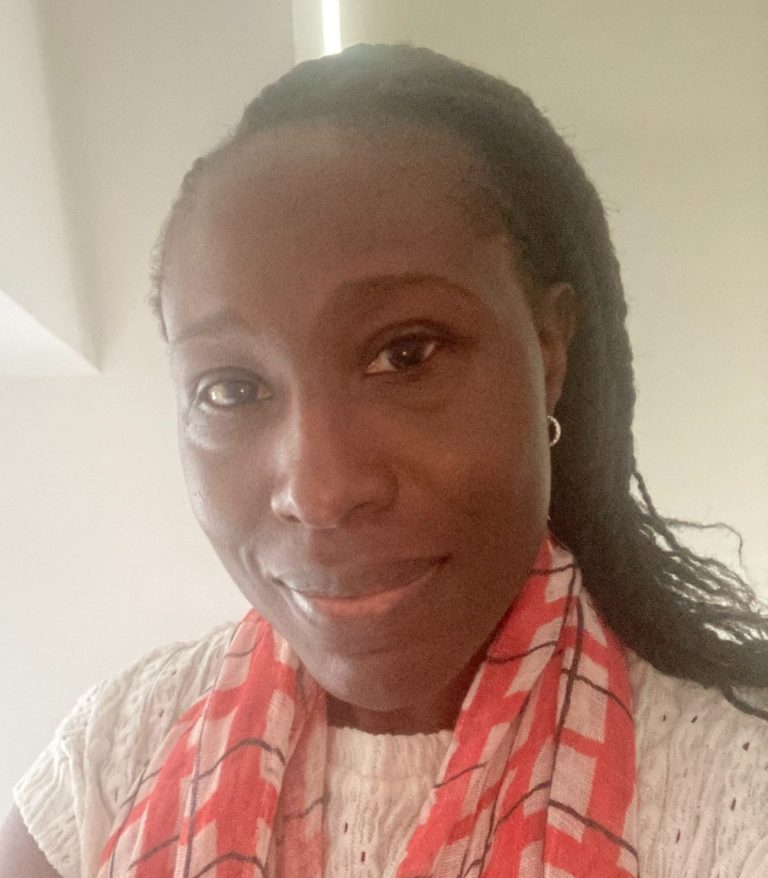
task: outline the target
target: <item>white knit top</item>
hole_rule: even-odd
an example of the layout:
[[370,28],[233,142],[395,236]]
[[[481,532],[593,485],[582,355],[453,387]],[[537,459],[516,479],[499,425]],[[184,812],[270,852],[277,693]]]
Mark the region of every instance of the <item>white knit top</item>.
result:
[[327,805],[325,811],[326,849],[325,876],[355,876],[359,878],[378,878],[399,862],[436,778],[452,738],[450,730],[428,735],[374,735],[347,728],[330,729],[326,778]]
[[[630,652],[630,668],[637,741],[640,874],[645,878],[760,878],[768,875],[768,722],[735,710],[717,691],[663,675]],[[30,832],[54,868],[65,878],[91,878],[118,810],[142,768],[177,719],[211,684],[234,626],[228,623],[195,642],[171,644],[147,655],[118,675],[83,694],[50,743],[14,788],[14,799]],[[396,864],[439,768],[452,735],[376,736],[341,728],[329,734],[326,824],[326,875],[336,878],[379,878]],[[767,710],[768,693],[758,691],[749,698]]]

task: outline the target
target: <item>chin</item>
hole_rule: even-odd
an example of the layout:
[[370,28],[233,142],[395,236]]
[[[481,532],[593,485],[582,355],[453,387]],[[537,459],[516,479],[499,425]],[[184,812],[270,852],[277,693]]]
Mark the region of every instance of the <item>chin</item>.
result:
[[422,656],[394,656],[388,652],[353,658],[336,658],[323,662],[315,674],[311,662],[304,662],[308,669],[329,696],[329,718],[332,724],[355,727],[372,733],[397,734],[427,733],[453,727],[478,664],[472,660],[455,668],[449,666],[447,662],[431,663]]
[[355,706],[371,710],[397,710],[428,694],[433,689],[437,689],[447,681],[425,677],[423,666],[418,678],[414,671],[415,664],[412,660],[385,652],[364,655],[326,658],[317,667],[317,674],[311,662],[306,663],[308,669],[322,687],[335,698]]

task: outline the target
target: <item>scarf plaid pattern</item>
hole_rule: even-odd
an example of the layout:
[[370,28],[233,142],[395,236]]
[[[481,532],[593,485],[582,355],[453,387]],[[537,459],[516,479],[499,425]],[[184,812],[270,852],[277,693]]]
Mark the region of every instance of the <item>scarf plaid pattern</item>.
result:
[[[401,860],[389,870],[394,878],[625,878],[639,874],[635,841],[635,744],[630,691],[624,650],[595,612],[572,556],[547,536],[528,579],[506,617],[466,697],[441,771]],[[180,719],[137,784],[103,852],[98,878],[320,878],[323,874],[323,814],[326,741],[325,696],[288,645],[261,617],[251,610],[235,630],[213,687]]]

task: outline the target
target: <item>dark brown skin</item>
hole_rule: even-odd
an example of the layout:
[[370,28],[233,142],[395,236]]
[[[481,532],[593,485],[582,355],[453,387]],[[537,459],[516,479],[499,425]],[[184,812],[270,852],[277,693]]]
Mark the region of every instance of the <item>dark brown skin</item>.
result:
[[0,875],[9,878],[60,878],[60,874],[52,868],[28,832],[18,809],[14,806],[0,828]]
[[[416,733],[452,727],[487,643],[524,581],[546,527],[550,481],[547,422],[561,391],[574,324],[573,292],[564,284],[543,290],[534,317],[506,234],[480,230],[460,201],[478,170],[472,158],[444,134],[412,131],[371,136],[318,123],[261,135],[207,177],[170,230],[162,293],[178,407],[181,455],[194,512],[220,558],[248,601],[284,635],[328,695],[330,722],[378,733]],[[299,592],[350,598],[403,585],[422,575],[426,583],[389,613],[339,619],[308,605]]]

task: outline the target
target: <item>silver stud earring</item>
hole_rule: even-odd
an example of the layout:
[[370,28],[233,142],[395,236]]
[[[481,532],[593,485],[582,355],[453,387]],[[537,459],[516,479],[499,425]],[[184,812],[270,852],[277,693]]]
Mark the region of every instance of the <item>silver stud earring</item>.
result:
[[551,425],[554,429],[554,435],[550,437],[549,445],[552,447],[558,443],[561,437],[562,432],[560,423],[553,415],[547,415],[548,425]]

